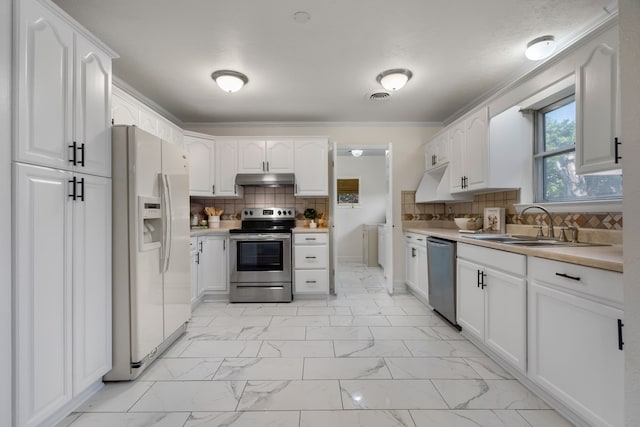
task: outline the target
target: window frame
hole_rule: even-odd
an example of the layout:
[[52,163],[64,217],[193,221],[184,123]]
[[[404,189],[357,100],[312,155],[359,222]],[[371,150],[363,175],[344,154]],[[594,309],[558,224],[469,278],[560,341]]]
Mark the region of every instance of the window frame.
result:
[[[362,203],[361,199],[362,195],[362,181],[361,177],[347,176],[340,177],[336,177],[336,196],[335,194],[336,202],[336,207],[341,208],[353,208],[360,207],[361,203]],[[341,203],[339,200],[340,193],[337,190],[339,186],[338,181],[342,180],[358,180],[358,203]]]
[[545,122],[544,117],[546,113],[550,112],[576,101],[575,93],[572,93],[535,110],[534,115],[534,136],[533,169],[534,191],[535,203],[546,205],[577,205],[581,204],[600,205],[620,204],[624,196],[614,197],[603,197],[593,196],[578,198],[570,198],[549,200],[545,198],[545,188],[544,159],[566,153],[576,152],[576,141],[570,146],[548,151],[545,151]]

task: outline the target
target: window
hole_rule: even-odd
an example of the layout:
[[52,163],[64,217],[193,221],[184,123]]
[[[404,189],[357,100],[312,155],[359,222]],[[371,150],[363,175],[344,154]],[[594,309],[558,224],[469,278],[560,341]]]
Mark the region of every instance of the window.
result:
[[537,178],[537,202],[558,202],[622,198],[622,177],[618,175],[576,175],[575,133],[576,125],[575,101],[573,95],[537,111],[536,117],[536,139],[535,162]]
[[338,205],[344,205],[348,204],[350,205],[359,204],[359,178],[351,178],[349,179],[337,179],[337,201]]

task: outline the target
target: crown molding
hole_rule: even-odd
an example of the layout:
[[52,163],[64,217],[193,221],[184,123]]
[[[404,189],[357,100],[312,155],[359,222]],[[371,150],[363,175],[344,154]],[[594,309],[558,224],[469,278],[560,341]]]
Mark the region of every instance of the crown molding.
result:
[[423,127],[427,128],[434,127],[441,127],[444,125],[440,122],[347,122],[274,122],[266,121],[264,122],[252,121],[250,122],[187,122],[183,123],[183,128],[199,128],[203,127],[214,128],[254,128],[263,127],[267,128],[300,127]]

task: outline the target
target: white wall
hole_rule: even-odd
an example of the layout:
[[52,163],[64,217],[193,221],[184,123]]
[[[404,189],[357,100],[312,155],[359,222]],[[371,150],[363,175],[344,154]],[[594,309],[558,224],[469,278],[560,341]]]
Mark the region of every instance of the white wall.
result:
[[350,156],[338,156],[335,168],[336,179],[345,178],[360,178],[360,205],[353,208],[337,207],[335,211],[335,248],[338,252],[338,261],[362,262],[363,250],[363,224],[385,223],[386,198],[387,188],[385,172],[385,156],[363,156],[358,158]]
[[0,426],[11,426],[11,377],[12,373],[11,358],[12,346],[11,335],[12,325],[11,321],[12,317],[11,305],[12,297],[11,217],[11,148],[11,58],[12,4],[11,0],[0,0],[0,198],[3,202],[0,206],[0,344],[0,399]]
[[[623,159],[624,193],[623,213],[625,218],[634,219],[640,217],[640,171],[637,166],[640,162],[640,78],[640,0],[620,0],[620,70],[622,102],[622,151]],[[626,426],[640,426],[640,246],[640,227],[628,221],[624,231],[624,263],[625,305],[624,309],[625,373],[625,410]]]
[[399,283],[404,283],[404,260],[401,213],[401,190],[416,190],[424,170],[424,157],[422,144],[429,140],[441,128],[437,126],[375,126],[357,126],[346,124],[342,126],[255,126],[221,127],[203,124],[185,124],[185,129],[217,136],[312,136],[328,136],[330,141],[346,145],[374,145],[393,144],[393,203],[395,215],[394,222],[394,282]]

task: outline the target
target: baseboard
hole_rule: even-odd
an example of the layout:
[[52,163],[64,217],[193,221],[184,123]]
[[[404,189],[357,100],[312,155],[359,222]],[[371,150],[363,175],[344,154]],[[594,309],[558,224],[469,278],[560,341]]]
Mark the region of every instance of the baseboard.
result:
[[41,425],[57,426],[58,424],[83,404],[104,387],[104,383],[99,379],[84,390],[43,422]]
[[407,290],[407,285],[403,282],[405,281],[394,281],[393,286],[393,294],[404,294],[408,293]]
[[227,293],[212,293],[204,292],[202,296],[201,295],[202,302],[207,302],[212,301],[216,302],[223,301],[229,301],[229,294]]
[[427,308],[431,310],[433,309],[429,304],[427,298],[425,297],[410,286],[411,285],[405,285],[407,292],[414,296],[414,297],[427,306]]
[[514,367],[480,341],[474,336],[465,332],[463,328],[461,334],[487,355],[491,359],[521,383],[524,387],[528,389],[552,408],[578,427],[592,427],[592,424],[588,422],[580,415],[529,379],[527,375]]
[[338,263],[363,264],[363,257],[361,256],[339,256],[338,259]]

